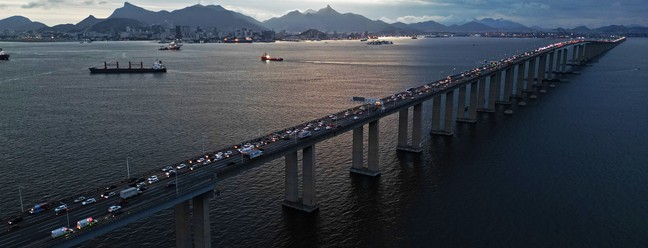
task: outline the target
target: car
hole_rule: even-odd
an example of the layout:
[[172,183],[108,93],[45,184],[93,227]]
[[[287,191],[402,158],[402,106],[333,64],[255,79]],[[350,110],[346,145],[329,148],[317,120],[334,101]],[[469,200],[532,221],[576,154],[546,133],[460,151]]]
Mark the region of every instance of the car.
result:
[[147,185],[146,184],[145,182],[139,182],[141,183],[137,183],[136,187],[139,188]]
[[136,183],[141,183],[146,181],[146,179],[142,178],[137,178]]
[[114,192],[105,192],[100,196],[103,198],[109,199],[108,198],[116,195],[116,193]]
[[193,171],[196,167],[197,169],[197,165],[193,164],[195,165],[190,166],[189,169],[189,170]]
[[145,186],[139,186],[137,189],[141,192],[147,190],[147,187]]
[[97,202],[96,201],[96,199],[94,198],[89,198],[82,202],[82,205],[87,205],[93,203]]
[[159,180],[157,176],[155,175],[151,176],[148,178],[149,185],[150,184],[151,184],[158,181]]
[[177,185],[174,183],[168,183],[168,185],[167,183],[165,187],[168,188],[174,187]]
[[110,206],[108,209],[108,212],[112,213],[116,211],[121,209],[122,207],[118,205],[112,205],[114,206]]
[[115,185],[108,185],[110,186],[106,186],[105,189],[106,190],[110,190],[118,187]]
[[63,204],[59,206],[54,209],[55,213],[58,214],[64,211],[68,210],[68,208],[66,204]]
[[173,167],[171,166],[166,166],[161,170],[164,172],[166,172],[173,169]]
[[23,221],[23,218],[19,216],[20,217],[15,217],[9,220],[8,223],[9,225],[13,225],[15,224]]
[[176,174],[176,170],[172,170],[174,169],[167,171],[166,174],[167,177],[175,176]]
[[78,198],[73,201],[76,203],[82,202],[86,200],[86,197],[82,196],[79,196]]
[[199,163],[202,163],[205,159],[201,157],[202,158],[200,158],[195,162]]
[[187,167],[187,165],[183,163],[180,164],[175,168],[179,170],[182,169],[183,169]]

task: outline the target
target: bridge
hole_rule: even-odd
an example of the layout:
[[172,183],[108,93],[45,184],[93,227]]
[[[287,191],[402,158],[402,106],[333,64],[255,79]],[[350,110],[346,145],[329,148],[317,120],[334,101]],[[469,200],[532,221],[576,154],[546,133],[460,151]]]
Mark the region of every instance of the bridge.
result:
[[[318,143],[347,132],[352,132],[352,157],[351,172],[372,177],[380,175],[379,136],[379,121],[384,117],[398,113],[398,150],[416,153],[421,153],[423,102],[432,101],[432,135],[453,135],[453,122],[477,122],[477,112],[496,113],[500,104],[504,109],[503,114],[513,115],[512,105],[525,106],[527,101],[534,99],[560,82],[563,74],[579,73],[573,70],[595,59],[626,39],[619,38],[614,40],[572,40],[553,44],[507,58],[430,83],[349,109],[225,148],[172,164],[177,172],[168,174],[160,170],[145,173],[145,177],[155,176],[161,179],[148,182],[139,195],[123,200],[119,196],[119,191],[135,186],[146,178],[135,178],[118,182],[105,189],[83,192],[74,196],[94,197],[98,201],[86,205],[74,202],[74,197],[46,201],[50,209],[33,215],[26,211],[2,218],[5,223],[10,220],[19,222],[11,225],[3,224],[8,231],[0,233],[0,247],[68,247],[76,245],[166,209],[173,208],[175,213],[176,247],[211,247],[208,201],[217,191],[216,180],[233,176],[239,172],[285,156],[285,199],[282,206],[308,212],[318,211],[315,168],[316,162],[315,148]],[[77,221],[91,217],[98,221],[93,225],[79,229],[75,228]],[[62,227],[68,227],[76,231],[54,238],[51,231]],[[365,125],[368,130],[368,160],[365,164],[363,154],[365,149],[363,141]],[[298,158],[300,152],[302,157],[302,185],[298,179]],[[56,212],[52,209],[62,204],[67,204],[67,210]],[[103,192],[114,191],[117,195],[104,198],[99,195]],[[117,205],[121,206],[120,210],[109,214],[108,207]]]

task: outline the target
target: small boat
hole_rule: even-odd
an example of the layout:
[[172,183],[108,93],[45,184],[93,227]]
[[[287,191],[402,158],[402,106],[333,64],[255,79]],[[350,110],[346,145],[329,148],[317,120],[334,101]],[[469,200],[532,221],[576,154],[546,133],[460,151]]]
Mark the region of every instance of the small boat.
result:
[[0,48],[0,60],[9,60],[10,55],[4,52],[2,48]]
[[169,44],[164,46],[162,46],[158,49],[160,50],[180,50],[180,49],[182,45],[176,41],[174,41]]
[[147,68],[143,67],[143,63],[141,61],[138,67],[133,67],[130,61],[128,68],[119,68],[119,63],[117,62],[115,68],[109,68],[107,63],[104,61],[104,67],[102,68],[93,67],[89,68],[89,69],[92,74],[101,73],[105,74],[120,73],[166,73],[166,67],[162,63],[162,61],[157,61],[151,66],[153,67]]
[[278,58],[270,57],[267,53],[266,51],[262,57],[261,55],[261,60],[264,61],[283,61],[283,58]]

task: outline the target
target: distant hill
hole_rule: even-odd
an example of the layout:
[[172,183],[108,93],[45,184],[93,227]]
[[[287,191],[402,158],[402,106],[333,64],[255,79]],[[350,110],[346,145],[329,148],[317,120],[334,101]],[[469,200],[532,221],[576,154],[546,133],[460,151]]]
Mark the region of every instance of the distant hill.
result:
[[91,15],[90,16],[86,18],[80,22],[76,24],[64,24],[56,25],[52,27],[47,27],[39,29],[39,31],[62,32],[81,32],[87,30],[96,24],[101,22],[105,20],[106,19],[98,19]]
[[272,18],[262,23],[267,27],[278,31],[284,30],[288,32],[301,32],[310,29],[315,29],[326,32],[363,32],[367,31],[372,32],[378,32],[391,26],[383,21],[377,21],[371,20],[361,15],[351,13],[341,14],[328,6],[325,8],[321,9],[316,12],[310,11],[306,13],[302,13],[298,11],[292,11],[281,17],[276,18]]
[[507,20],[503,19],[500,19],[484,18],[482,19],[475,22],[477,22],[498,30],[499,31],[527,31],[531,30],[530,28],[523,25],[522,24]]
[[38,22],[34,22],[29,19],[22,16],[13,16],[0,20],[0,30],[10,30],[21,31],[36,30],[41,28],[48,27],[48,26],[42,23]]
[[220,30],[227,31],[244,28],[255,30],[267,30],[262,23],[248,16],[229,10],[217,5],[212,5],[204,6],[199,4],[171,12],[165,11],[153,12],[126,2],[123,7],[116,9],[107,19],[120,18],[137,20],[150,25],[177,26],[186,26],[206,28],[216,28]]
[[425,32],[442,32],[447,31],[448,27],[444,25],[434,21],[424,21],[426,22],[421,22],[417,23],[409,24],[410,27],[416,29],[421,30]]
[[116,32],[121,32],[126,31],[127,27],[133,28],[138,29],[136,28],[141,28],[145,26],[142,22],[133,19],[119,18],[111,18],[102,21],[94,25],[88,29],[88,31],[101,32],[101,33]]
[[474,32],[490,32],[498,30],[496,29],[481,23],[474,21],[461,25],[455,25],[449,26],[447,30],[451,32],[467,32],[465,33]]

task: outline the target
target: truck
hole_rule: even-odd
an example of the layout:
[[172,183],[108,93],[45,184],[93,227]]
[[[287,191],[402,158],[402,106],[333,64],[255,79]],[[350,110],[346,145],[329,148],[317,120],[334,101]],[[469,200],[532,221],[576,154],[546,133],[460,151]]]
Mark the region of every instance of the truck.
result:
[[77,229],[81,230],[83,228],[91,226],[98,222],[98,221],[94,219],[91,217],[87,218],[85,218],[77,222]]
[[251,159],[253,159],[262,155],[263,153],[263,151],[254,149],[247,153],[247,156]]
[[51,236],[53,239],[56,238],[63,236],[65,236],[74,231],[73,229],[66,227],[61,227],[51,231]]
[[134,187],[130,187],[130,188],[125,189],[120,192],[120,197],[123,199],[127,199],[134,196],[139,195],[137,194],[142,193],[138,189]]
[[36,204],[34,207],[29,210],[30,214],[35,214],[46,211],[50,209],[49,203],[47,202],[44,203]]

